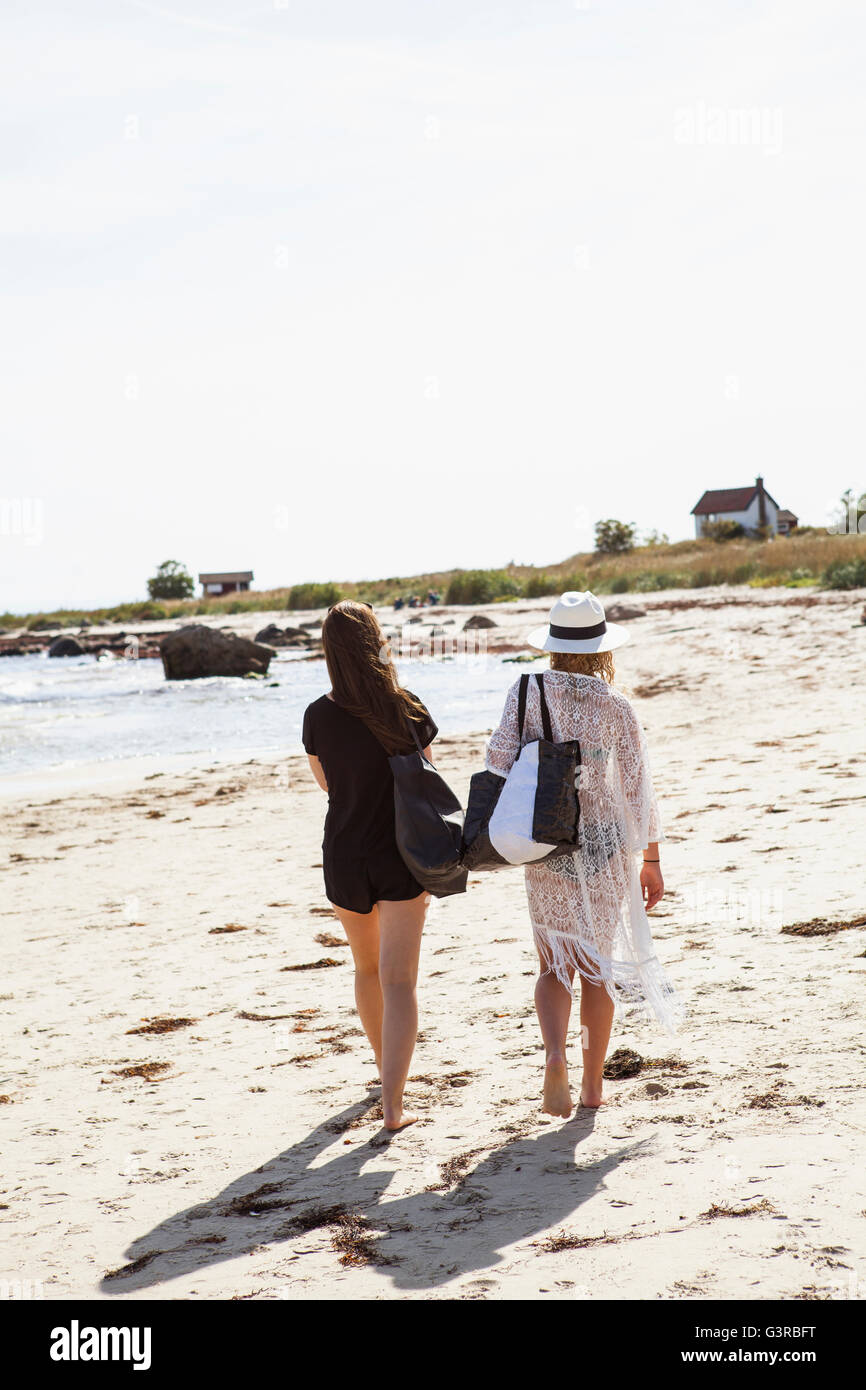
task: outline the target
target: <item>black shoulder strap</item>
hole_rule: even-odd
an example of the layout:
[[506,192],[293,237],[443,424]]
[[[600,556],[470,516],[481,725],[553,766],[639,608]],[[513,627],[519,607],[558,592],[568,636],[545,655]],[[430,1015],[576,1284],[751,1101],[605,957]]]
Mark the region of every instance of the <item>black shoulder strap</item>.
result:
[[537,672],[535,676],[538,687],[541,710],[542,724],[544,738],[549,742],[553,742],[552,729],[544,688],[543,677],[543,673]]
[[518,726],[519,742],[522,746],[523,738],[523,731],[525,719],[529,674],[525,672],[520,678],[518,696]]

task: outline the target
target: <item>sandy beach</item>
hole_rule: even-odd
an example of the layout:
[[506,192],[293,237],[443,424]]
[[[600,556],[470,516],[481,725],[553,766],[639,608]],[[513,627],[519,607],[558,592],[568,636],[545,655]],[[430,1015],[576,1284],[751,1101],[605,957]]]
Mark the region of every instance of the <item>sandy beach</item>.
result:
[[[4,1170],[0,1276],[38,1286],[46,1298],[161,1299],[863,1298],[866,1287],[866,1200],[863,1012],[866,962],[864,723],[859,695],[866,677],[866,631],[861,594],[749,589],[644,596],[616,665],[646,730],[667,840],[660,849],[668,894],[650,915],[659,956],[690,1010],[677,1038],[638,1018],[617,1019],[610,1047],[637,1053],[634,1074],[607,1081],[605,1106],[558,1122],[540,1112],[542,1049],[532,1002],[535,966],[521,870],[477,876],[466,894],[431,905],[418,984],[422,1028],[407,1095],[421,1122],[390,1138],[377,1120],[375,1069],[354,1012],[348,946],[323,894],[320,854],[324,799],[297,744],[280,755],[146,770],[140,761],[70,778],[10,777],[1,800],[5,981],[2,987]],[[481,766],[488,729],[436,741],[436,761],[464,801],[471,773]],[[514,639],[532,624],[525,603],[496,615]],[[268,617],[234,619],[252,631]]]

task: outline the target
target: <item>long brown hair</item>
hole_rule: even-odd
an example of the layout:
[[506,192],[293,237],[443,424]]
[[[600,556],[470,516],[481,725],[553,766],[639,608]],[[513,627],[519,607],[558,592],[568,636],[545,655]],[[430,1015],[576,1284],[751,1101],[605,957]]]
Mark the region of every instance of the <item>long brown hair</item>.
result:
[[323,649],[335,703],[363,721],[389,755],[406,751],[413,743],[407,720],[420,724],[426,713],[416,698],[399,685],[387,640],[371,608],[352,600],[343,600],[328,611],[322,626]]

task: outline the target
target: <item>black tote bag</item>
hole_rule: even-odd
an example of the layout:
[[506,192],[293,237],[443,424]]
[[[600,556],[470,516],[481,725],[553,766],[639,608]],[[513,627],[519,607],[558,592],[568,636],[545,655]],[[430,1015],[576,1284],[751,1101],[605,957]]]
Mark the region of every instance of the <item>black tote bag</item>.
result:
[[464,815],[461,805],[454,793],[432,764],[425,757],[413,723],[411,729],[417,751],[388,757],[394,780],[395,826],[397,847],[409,871],[423,888],[437,898],[466,892],[468,869],[461,863]]
[[[554,742],[541,672],[535,674],[539,693],[543,738],[524,746],[523,736],[529,679],[528,673],[521,677],[518,693],[518,736],[521,747],[514,765],[506,778],[487,770],[472,775],[465,821],[463,862],[470,871],[489,870],[534,862],[575,849],[578,844],[580,809],[577,787],[581,764],[580,741]],[[519,796],[524,802],[522,834],[497,836],[497,807],[509,781],[513,776],[521,779]],[[516,768],[525,749],[530,750],[536,760],[531,768],[531,787]],[[515,819],[512,808],[510,816],[513,831]]]

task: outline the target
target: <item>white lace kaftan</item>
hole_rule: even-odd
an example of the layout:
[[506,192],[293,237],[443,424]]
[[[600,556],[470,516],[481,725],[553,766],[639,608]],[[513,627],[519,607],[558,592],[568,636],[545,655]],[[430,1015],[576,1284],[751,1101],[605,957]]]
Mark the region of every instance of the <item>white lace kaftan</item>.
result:
[[[624,1003],[652,1013],[671,1034],[684,1016],[684,1007],[655,954],[639,881],[643,850],[649,842],[664,839],[643,730],[628,699],[601,678],[548,670],[543,677],[554,742],[579,739],[582,759],[579,786],[580,811],[578,849],[525,867],[526,890],[535,941],[546,965],[572,993],[567,967],[576,968],[593,983],[605,985],[620,1013]],[[517,681],[508,694],[500,724],[488,742],[486,768],[505,776],[519,753]],[[533,676],[529,682],[523,742],[543,737],[538,686]]]

